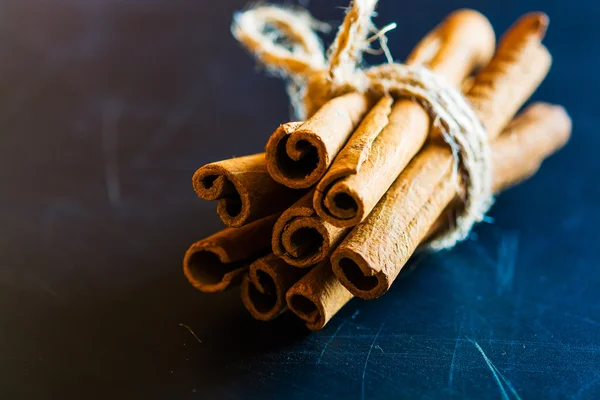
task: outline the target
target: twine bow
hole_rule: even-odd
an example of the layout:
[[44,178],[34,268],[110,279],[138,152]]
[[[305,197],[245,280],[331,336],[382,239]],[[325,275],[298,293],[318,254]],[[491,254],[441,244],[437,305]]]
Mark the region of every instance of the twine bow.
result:
[[[378,0],[353,0],[333,42],[326,54],[316,31],[327,31],[330,26],[316,20],[307,11],[289,9],[273,6],[259,6],[234,15],[232,33],[267,69],[288,81],[288,95],[297,115],[301,120],[309,117],[330,99],[351,92],[371,92],[379,95],[390,94],[396,97],[411,97],[421,102],[432,116],[434,126],[440,130],[446,143],[451,147],[455,162],[454,173],[456,179],[460,166],[466,177],[465,193],[461,193],[465,207],[457,214],[454,226],[428,243],[428,247],[437,250],[453,247],[456,243],[467,238],[474,224],[482,221],[493,202],[492,187],[491,153],[487,134],[482,124],[463,95],[444,79],[423,66],[394,63],[387,47],[386,32],[394,28],[395,24],[378,31],[371,21]],[[363,52],[372,52],[371,44],[376,38],[380,41],[382,50],[388,59],[387,64],[361,68]]]

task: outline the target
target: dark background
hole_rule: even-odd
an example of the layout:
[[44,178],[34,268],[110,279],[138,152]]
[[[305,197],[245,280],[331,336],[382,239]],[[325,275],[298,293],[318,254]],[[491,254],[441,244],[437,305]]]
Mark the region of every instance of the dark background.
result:
[[[501,398],[600,399],[600,161],[600,133],[597,126],[600,60],[598,51],[600,4],[590,0],[472,0],[381,0],[378,26],[397,20],[399,28],[389,34],[391,50],[397,59],[405,57],[412,45],[454,8],[470,6],[486,14],[500,34],[523,12],[539,9],[550,13],[551,23],[546,42],[555,60],[550,76],[533,98],[564,104],[575,121],[570,145],[546,162],[537,177],[501,196],[491,213],[496,223],[476,228],[476,238],[450,251],[420,258],[386,296],[371,302],[352,301],[322,332],[309,333],[290,317],[271,323],[256,323],[246,314],[235,291],[213,296],[196,292],[183,278],[180,259],[189,244],[221,228],[213,204],[198,200],[191,187],[192,172],[207,162],[261,151],[269,134],[290,115],[282,81],[266,78],[229,34],[232,13],[244,7],[247,0],[129,0],[7,0],[0,2],[0,397],[8,399],[82,398],[239,399],[251,398],[328,399],[496,399]],[[318,18],[338,24],[346,1],[304,1]]]

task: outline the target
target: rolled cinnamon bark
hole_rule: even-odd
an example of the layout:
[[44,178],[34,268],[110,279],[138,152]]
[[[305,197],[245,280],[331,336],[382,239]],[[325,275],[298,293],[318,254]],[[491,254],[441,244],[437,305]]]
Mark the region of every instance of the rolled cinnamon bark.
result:
[[[334,272],[345,286],[357,296],[368,299],[378,297],[386,291],[427,233],[432,224],[455,196],[458,184],[454,178],[452,170],[454,160],[450,150],[446,144],[432,143],[424,147],[401,174],[365,221],[354,228],[334,253],[332,259]],[[546,30],[548,20],[546,14],[534,13],[522,17],[501,40],[497,53],[489,64],[481,71],[467,96],[487,130],[490,140],[496,138],[504,126],[508,124],[516,112],[543,80],[551,63],[551,56],[541,42]]]
[[[328,172],[318,186],[313,201],[308,194],[283,213],[274,229],[273,238],[273,252],[292,265],[299,267],[309,266],[322,261],[350,230],[346,226],[353,225],[361,219],[364,212],[369,212],[399,172],[392,169],[403,167],[422,144],[430,124],[429,117],[423,108],[412,101],[399,101],[394,106],[391,97],[384,97],[370,111],[339,155]],[[475,67],[488,61],[493,52],[495,41],[493,31],[486,18],[477,12],[464,10],[452,14],[421,41],[409,57],[409,63],[426,64],[458,82]],[[348,218],[340,221],[329,215],[323,206],[323,194],[331,194],[338,187],[349,185],[355,187],[351,191],[367,202],[361,202],[360,211],[338,208],[339,213]],[[333,201],[329,196],[332,205],[344,203],[344,193],[338,193]],[[322,187],[325,193],[318,192]],[[353,201],[348,193],[349,202]]]
[[[335,160],[327,173],[317,186],[314,198],[314,207],[318,215],[333,225],[340,227],[351,227],[364,220],[397,177],[423,145],[428,135],[432,120],[424,107],[412,99],[399,100],[392,106],[391,98],[383,98],[368,114]],[[494,52],[495,40],[493,29],[487,19],[479,13],[471,10],[460,10],[449,15],[441,24],[422,40],[408,59],[408,63],[423,64],[444,77],[457,86],[477,68],[488,63]]]
[[313,191],[311,191],[285,211],[280,216],[273,229],[272,244],[273,252],[292,266],[303,268],[312,266],[324,260],[341,241],[349,231],[349,228],[338,228],[324,220],[315,213],[312,205]]
[[184,273],[190,283],[196,288],[204,292],[221,292],[238,283],[250,264],[259,257],[263,256],[271,251],[270,247],[271,231],[279,215],[275,214],[239,228],[227,228],[193,244],[187,251],[184,257],[183,266]]
[[328,102],[303,124],[297,125],[284,124],[277,129],[270,138],[266,146],[266,157],[268,171],[274,180],[288,187],[297,189],[310,187],[317,183],[324,175],[336,155],[360,122],[372,103],[367,95],[356,93],[351,93],[333,99]]
[[[284,210],[301,196],[303,192],[290,189],[274,181],[268,173],[266,165],[265,153],[229,159],[209,164],[197,170],[192,179],[194,189],[200,198],[207,200],[218,200],[217,210],[223,222],[229,227],[239,227],[264,217]],[[300,125],[296,123],[285,124],[291,127]]]
[[[531,104],[509,124],[503,132],[492,144],[493,184],[493,193],[500,193],[532,177],[539,169],[543,161],[564,146],[568,141],[571,133],[572,125],[570,118],[563,107],[541,102]],[[455,197],[450,204],[429,230],[423,241],[433,238],[436,233],[446,228],[449,222],[454,220],[453,214],[461,205],[461,198]]]
[[[511,123],[507,128],[492,144],[494,191],[498,193],[532,176],[537,170],[544,159],[562,147],[569,139],[571,128],[571,121],[563,108],[542,103],[538,103],[531,106]],[[330,269],[320,266],[321,270],[314,269],[288,291],[287,300],[291,310],[306,321],[310,329],[321,329],[344,304],[354,297],[335,276]],[[453,210],[449,208],[432,224],[430,234],[444,227],[449,219]],[[355,272],[365,284],[377,285],[368,281],[363,281],[359,270]],[[455,201],[454,206],[460,206],[459,202]]]
[[255,319],[265,321],[274,319],[287,310],[286,295],[288,289],[307,273],[309,269],[301,269],[292,267],[274,254],[270,254],[257,260],[250,265],[248,273],[243,279],[241,289],[241,295],[243,303],[246,308]]
[[330,262],[327,260],[316,266],[307,274],[288,290],[286,297],[288,307],[292,312],[305,321],[308,328],[312,330],[317,330],[322,329],[325,325],[353,296],[337,279],[333,274]]

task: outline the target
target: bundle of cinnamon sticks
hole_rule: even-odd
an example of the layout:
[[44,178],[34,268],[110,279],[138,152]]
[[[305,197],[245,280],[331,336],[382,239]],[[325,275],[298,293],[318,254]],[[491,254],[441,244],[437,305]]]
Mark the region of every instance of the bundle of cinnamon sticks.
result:
[[[429,110],[416,100],[391,94],[383,96],[359,93],[350,93],[329,100],[305,121],[281,124],[269,139],[264,153],[211,163],[199,169],[193,177],[193,187],[201,199],[218,200],[217,210],[227,228],[193,244],[184,257],[184,273],[193,286],[204,292],[218,292],[240,285],[243,304],[255,319],[267,321],[289,310],[304,320],[311,330],[321,329],[351,298],[373,299],[385,294],[417,248],[424,243],[435,243],[437,234],[452,224],[454,213],[462,206],[464,178],[454,170],[454,158]],[[546,158],[566,144],[571,132],[571,120],[562,107],[543,103],[534,103],[517,115],[519,110],[546,77],[552,58],[542,43],[548,24],[548,17],[542,13],[530,13],[521,18],[502,36],[496,49],[493,28],[484,16],[472,10],[461,10],[451,14],[419,43],[406,60],[406,64],[425,66],[461,89],[485,128],[491,142],[494,192],[498,193],[532,176]]]

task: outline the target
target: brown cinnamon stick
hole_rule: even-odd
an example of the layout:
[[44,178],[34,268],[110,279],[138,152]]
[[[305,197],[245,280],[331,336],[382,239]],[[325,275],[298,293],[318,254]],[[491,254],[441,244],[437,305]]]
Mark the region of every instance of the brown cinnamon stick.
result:
[[[453,158],[449,148],[444,144],[431,143],[425,147],[401,174],[367,219],[353,230],[332,255],[333,268],[336,275],[345,286],[356,295],[363,298],[376,298],[386,291],[435,221],[456,194],[457,183],[452,174]],[[489,137],[492,141],[510,121],[515,113],[538,86],[546,75],[551,63],[551,57],[541,41],[545,33],[548,21],[546,14],[534,13],[522,17],[503,38],[496,54],[488,66],[481,71],[467,96],[487,129]]]
[[273,254],[270,254],[257,260],[250,265],[248,273],[243,279],[241,288],[243,304],[253,317],[258,320],[266,321],[274,319],[288,309],[285,296],[289,288],[309,271],[306,269],[301,269],[292,267],[283,260]]
[[[493,143],[494,192],[498,193],[526,179],[535,173],[544,159],[556,151],[567,142],[571,130],[570,119],[561,107],[538,103],[531,106],[511,123],[508,127]],[[306,321],[310,329],[321,329],[342,306],[354,297],[328,268],[320,266],[322,270],[318,271],[316,267],[300,281],[290,289],[287,296],[290,309]],[[449,219],[452,209],[448,209],[435,222],[431,228],[441,229]],[[358,275],[362,271],[355,271]]]
[[266,146],[267,168],[274,180],[290,188],[308,188],[317,183],[325,173],[336,155],[345,143],[371,105],[369,97],[358,93],[351,93],[332,99],[321,107],[314,115],[301,125],[282,125],[271,136]]
[[[339,243],[349,231],[349,228],[339,227],[332,223],[337,219],[323,214],[317,215],[313,209],[321,207],[324,194],[317,191],[322,187],[329,188],[329,182],[363,184],[365,189],[357,187],[357,193],[370,200],[369,207],[360,207],[364,211],[369,211],[382,194],[377,194],[377,189],[384,190],[388,185],[385,175],[393,176],[399,173],[388,170],[394,166],[406,162],[407,154],[416,150],[427,134],[429,126],[429,117],[421,106],[411,101],[402,101],[395,104],[392,111],[393,100],[389,97],[384,97],[373,107],[337,158],[329,171],[317,187],[313,206],[312,194],[308,194],[284,212],[275,226],[273,234],[273,251],[293,266],[306,267],[322,261]],[[494,49],[494,35],[488,21],[480,14],[468,9],[454,13],[422,40],[409,57],[409,63],[426,64],[431,68],[446,71],[448,76],[453,77],[458,81],[478,64],[488,61]],[[358,217],[349,210],[338,210],[342,213],[348,212],[348,220],[343,220],[342,226],[353,224]],[[422,128],[421,137],[413,132],[401,132],[401,128],[418,127]],[[411,151],[401,143],[394,143],[395,140],[410,140],[414,145]],[[466,36],[466,50],[461,47]],[[414,112],[418,118],[406,117]],[[360,174],[352,176],[361,167]]]
[[295,314],[305,321],[308,328],[312,330],[317,330],[322,329],[325,325],[353,296],[337,279],[333,274],[330,262],[327,260],[317,265],[307,274],[288,290],[286,298],[289,309]]
[[324,220],[315,213],[312,205],[313,191],[311,191],[285,211],[280,216],[273,229],[272,244],[273,252],[291,265],[302,268],[311,266],[324,260],[342,240],[349,231],[349,228],[338,228]]
[[[304,192],[292,190],[274,181],[268,173],[266,165],[265,153],[229,159],[209,164],[197,170],[192,179],[194,189],[200,198],[207,200],[218,200],[217,210],[223,222],[229,227],[238,227],[272,214],[282,211],[300,197]],[[297,126],[297,123],[290,123],[285,126]]]
[[[411,99],[400,100],[393,104],[391,98],[384,98],[371,110],[335,160],[327,173],[317,186],[314,198],[314,207],[319,216],[337,227],[351,227],[362,221],[368,215],[396,178],[422,146],[428,136],[431,120],[426,110],[418,103]],[[472,10],[461,10],[451,14],[419,44],[408,59],[409,63],[424,64],[434,71],[448,79],[452,84],[459,85],[475,69],[487,63],[493,55],[495,44],[493,28],[484,16]]]
[[249,264],[255,260],[271,251],[270,247],[271,231],[279,215],[275,214],[239,228],[227,228],[193,244],[186,252],[183,263],[184,274],[192,285],[203,292],[219,292],[239,283]]
[[[562,107],[545,103],[533,103],[511,122],[499,137],[492,144],[493,184],[493,193],[500,193],[532,177],[539,169],[544,160],[564,146],[569,139],[572,127],[570,118]],[[445,229],[449,221],[453,220],[454,211],[461,206],[460,198],[455,197],[451,203],[430,229],[424,240],[434,237],[435,233]]]

